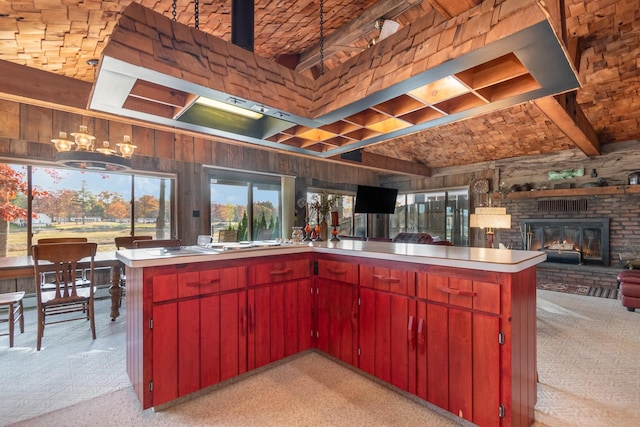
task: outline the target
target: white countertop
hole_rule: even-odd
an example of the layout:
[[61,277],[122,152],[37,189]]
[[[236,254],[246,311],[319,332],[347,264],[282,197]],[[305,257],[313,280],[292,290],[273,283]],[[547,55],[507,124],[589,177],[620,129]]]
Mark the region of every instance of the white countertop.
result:
[[134,268],[226,260],[309,252],[332,254],[405,262],[498,272],[513,273],[521,271],[545,261],[547,253],[536,251],[529,251],[420,244],[354,241],[349,240],[336,242],[316,242],[301,244],[284,244],[277,246],[252,247],[245,249],[221,251],[206,250],[191,246],[184,247],[179,251],[164,251],[158,248],[125,250],[116,251],[116,257],[126,265]]

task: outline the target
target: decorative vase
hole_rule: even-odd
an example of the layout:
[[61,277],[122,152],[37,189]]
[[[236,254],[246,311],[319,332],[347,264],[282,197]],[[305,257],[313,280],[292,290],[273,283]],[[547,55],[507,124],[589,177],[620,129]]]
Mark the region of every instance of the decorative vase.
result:
[[328,239],[328,223],[327,223],[325,218],[323,217],[321,222],[320,223],[320,236],[323,241],[327,241]]

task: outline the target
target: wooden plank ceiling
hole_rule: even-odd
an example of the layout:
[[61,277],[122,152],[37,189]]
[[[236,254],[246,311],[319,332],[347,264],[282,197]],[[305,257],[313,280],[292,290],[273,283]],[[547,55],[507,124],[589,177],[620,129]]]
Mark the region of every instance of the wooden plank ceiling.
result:
[[[640,138],[640,0],[573,0],[555,1],[546,0],[546,4],[563,3],[569,52],[575,55],[575,64],[582,86],[575,94],[529,102],[488,114],[441,126],[366,147],[363,159],[387,157],[385,164],[391,169],[410,162],[431,168],[465,165],[493,160],[579,148],[588,156],[598,155],[600,145]],[[14,63],[92,83],[96,72],[86,60],[99,58],[121,13],[130,1],[107,2],[96,0],[73,2],[62,0],[25,0],[0,2],[0,60]],[[365,50],[379,33],[375,26],[375,18],[392,19],[404,27],[428,15],[435,25],[464,13],[477,6],[490,8],[503,2],[496,0],[379,0],[324,0],[325,69],[332,69]],[[319,58],[319,2],[315,0],[255,0],[255,53],[312,77],[316,75]],[[199,29],[228,41],[231,33],[231,0],[199,3]],[[194,27],[194,2],[178,0],[176,4],[176,21]],[[140,0],[140,4],[168,17],[172,16],[172,0]]]

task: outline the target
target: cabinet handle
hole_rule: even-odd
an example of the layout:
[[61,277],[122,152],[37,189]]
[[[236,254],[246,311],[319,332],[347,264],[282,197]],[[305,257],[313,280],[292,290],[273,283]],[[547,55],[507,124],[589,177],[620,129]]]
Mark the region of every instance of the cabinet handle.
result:
[[256,332],[255,331],[255,307],[253,306],[250,307],[249,316],[249,331],[252,333]]
[[373,276],[375,279],[387,281],[392,283],[396,283],[400,282],[400,279],[392,277],[381,275],[373,275]]
[[336,270],[329,268],[328,267],[327,271],[332,274],[339,275],[344,275],[348,273],[348,271],[346,270]]
[[220,279],[218,278],[214,279],[212,279],[207,282],[208,283],[206,283],[201,284],[205,286],[208,285],[212,285],[212,284],[220,282]]
[[352,312],[351,321],[353,329],[354,330],[356,330],[358,325],[358,318],[357,303],[357,299],[353,299],[355,300],[352,303]]
[[247,309],[245,306],[242,311],[241,318],[241,324],[242,336],[246,336],[247,334]]
[[473,291],[467,291],[450,288],[446,288],[442,287],[438,289],[445,293],[456,295],[471,297],[475,297],[477,296],[477,292]]
[[424,352],[425,337],[424,334],[424,319],[419,319],[418,323],[418,327],[417,331],[418,335],[418,343],[420,347],[420,349]]
[[414,325],[414,318],[413,316],[409,316],[408,323],[408,336],[409,346],[411,350],[415,350],[415,334],[413,329]]
[[271,270],[270,273],[272,275],[282,275],[290,273],[293,271],[291,268],[284,268],[286,269],[278,270]]

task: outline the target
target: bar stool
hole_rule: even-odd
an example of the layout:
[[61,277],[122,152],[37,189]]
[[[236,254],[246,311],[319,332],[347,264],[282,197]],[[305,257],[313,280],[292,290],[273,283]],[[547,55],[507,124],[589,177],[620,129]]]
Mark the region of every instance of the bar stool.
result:
[[8,306],[8,319],[0,319],[0,323],[9,322],[9,347],[14,347],[14,326],[16,322],[20,321],[20,332],[24,333],[23,301],[25,293],[24,290],[19,292],[15,292],[0,294],[0,308],[4,308],[4,306]]

